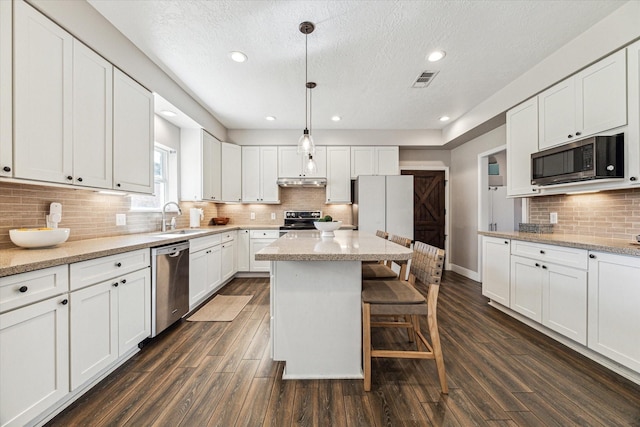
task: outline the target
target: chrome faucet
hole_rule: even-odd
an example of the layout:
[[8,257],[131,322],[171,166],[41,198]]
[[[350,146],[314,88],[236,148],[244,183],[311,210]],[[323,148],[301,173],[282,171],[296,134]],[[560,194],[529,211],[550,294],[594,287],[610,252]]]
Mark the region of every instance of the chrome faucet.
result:
[[[177,202],[170,201],[165,204],[162,209],[162,232],[165,232],[167,227],[165,214],[166,216],[166,209],[169,205],[173,205],[177,208],[178,212],[178,215],[182,215],[182,212],[180,207]],[[172,230],[175,229],[175,216],[174,218],[173,216],[172,221],[170,226]]]

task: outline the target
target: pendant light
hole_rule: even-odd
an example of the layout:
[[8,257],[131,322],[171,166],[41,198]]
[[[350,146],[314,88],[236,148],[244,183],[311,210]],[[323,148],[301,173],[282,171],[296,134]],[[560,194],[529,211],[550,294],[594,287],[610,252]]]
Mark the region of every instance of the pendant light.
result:
[[[307,155],[315,153],[315,146],[312,135],[309,130],[310,126],[309,124],[311,115],[310,94],[311,89],[315,88],[316,83],[308,81],[308,52],[307,43],[308,35],[314,31],[315,27],[313,23],[306,21],[299,24],[299,29],[301,33],[305,34],[305,128],[302,135],[299,139],[297,149],[298,154],[305,154]],[[312,156],[310,161],[313,161]]]

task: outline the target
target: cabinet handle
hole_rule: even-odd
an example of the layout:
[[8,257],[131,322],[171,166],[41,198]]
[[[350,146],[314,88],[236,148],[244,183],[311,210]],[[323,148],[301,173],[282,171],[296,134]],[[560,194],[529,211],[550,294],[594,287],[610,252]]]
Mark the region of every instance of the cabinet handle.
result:
[[83,181],[82,177],[78,177],[77,180],[78,182],[82,182]]
[[61,302],[62,305],[67,305],[68,303],[68,299],[63,299]]
[[19,288],[19,292],[24,293],[28,291],[28,287],[24,285]]
[[573,135],[569,134],[568,137],[569,138],[573,138]]
[[504,241],[504,244],[509,244],[509,241]]
[[116,267],[121,267],[122,265],[122,263],[120,262],[118,262],[116,263],[115,264]]
[[73,180],[73,177],[69,175],[69,176],[66,177],[66,179],[70,181]]
[[581,134],[581,132],[577,131],[579,132],[575,132],[576,137],[577,136],[580,136]]
[[545,254],[545,251],[544,250],[540,250],[540,254]]
[[597,257],[593,254],[589,254],[589,258],[594,259]]
[[123,284],[127,283],[126,282],[126,279],[122,279],[120,283]]
[[547,269],[547,266],[546,265],[542,265],[543,270],[544,269]]
[[10,172],[11,170],[12,169],[8,166],[4,166],[3,169],[4,172]]
[[539,263],[535,263],[536,268],[537,267],[540,267],[540,264]]
[[111,285],[114,287],[118,287],[119,285],[119,283],[117,282],[115,282]]
[[632,175],[629,179],[631,180],[629,181],[636,181],[637,179],[637,177],[633,176]]

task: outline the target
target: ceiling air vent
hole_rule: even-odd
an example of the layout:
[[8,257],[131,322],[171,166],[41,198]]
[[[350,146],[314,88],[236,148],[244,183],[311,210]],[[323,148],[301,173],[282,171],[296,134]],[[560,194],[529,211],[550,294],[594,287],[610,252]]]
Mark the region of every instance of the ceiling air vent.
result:
[[414,83],[413,83],[412,87],[415,88],[426,88],[431,82],[434,79],[438,72],[436,71],[424,71],[419,75]]

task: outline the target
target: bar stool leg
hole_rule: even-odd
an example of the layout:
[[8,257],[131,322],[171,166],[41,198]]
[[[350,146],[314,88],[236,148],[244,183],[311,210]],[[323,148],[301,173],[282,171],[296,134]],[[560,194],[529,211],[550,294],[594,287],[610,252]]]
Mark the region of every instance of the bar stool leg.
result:
[[362,303],[362,316],[363,338],[363,356],[364,378],[364,391],[371,391],[371,334],[370,311],[370,304],[366,303]]

